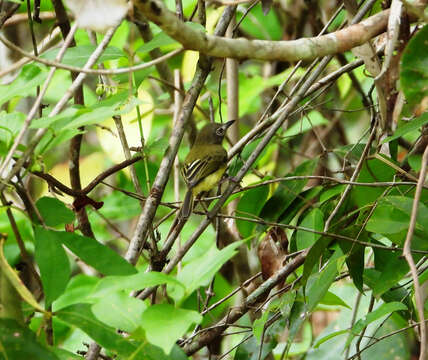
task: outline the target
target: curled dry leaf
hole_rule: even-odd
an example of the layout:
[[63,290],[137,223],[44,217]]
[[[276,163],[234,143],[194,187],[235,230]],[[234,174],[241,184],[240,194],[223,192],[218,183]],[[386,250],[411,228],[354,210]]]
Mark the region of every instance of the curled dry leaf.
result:
[[284,230],[278,227],[272,227],[267,233],[265,237],[259,245],[258,250],[258,256],[260,261],[263,280],[270,278],[274,274],[283,266],[283,262],[287,254],[288,240]]

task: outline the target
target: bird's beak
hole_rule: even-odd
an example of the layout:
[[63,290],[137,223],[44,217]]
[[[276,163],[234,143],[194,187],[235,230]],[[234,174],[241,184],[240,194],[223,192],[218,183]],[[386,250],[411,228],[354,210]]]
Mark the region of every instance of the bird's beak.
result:
[[233,120],[229,121],[223,124],[222,127],[224,130],[225,132],[235,121],[236,120]]

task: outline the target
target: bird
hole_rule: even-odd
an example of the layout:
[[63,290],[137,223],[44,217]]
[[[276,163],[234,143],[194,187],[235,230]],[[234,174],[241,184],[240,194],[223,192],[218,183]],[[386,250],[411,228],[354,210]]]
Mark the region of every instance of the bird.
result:
[[227,167],[227,151],[221,146],[227,130],[235,121],[234,119],[223,124],[219,123],[210,123],[204,126],[198,133],[194,143],[184,161],[181,173],[187,186],[187,190],[181,210],[181,217],[187,219],[190,215],[193,209],[193,199],[201,193],[211,190],[219,183],[225,172]]

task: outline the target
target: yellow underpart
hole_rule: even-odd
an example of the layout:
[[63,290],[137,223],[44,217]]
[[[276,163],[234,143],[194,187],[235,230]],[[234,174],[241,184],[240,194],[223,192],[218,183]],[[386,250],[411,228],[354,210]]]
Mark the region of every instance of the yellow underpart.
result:
[[208,191],[212,189],[218,184],[222,177],[226,169],[226,165],[224,166],[223,166],[213,173],[209,175],[192,189],[193,196],[197,196],[200,192]]

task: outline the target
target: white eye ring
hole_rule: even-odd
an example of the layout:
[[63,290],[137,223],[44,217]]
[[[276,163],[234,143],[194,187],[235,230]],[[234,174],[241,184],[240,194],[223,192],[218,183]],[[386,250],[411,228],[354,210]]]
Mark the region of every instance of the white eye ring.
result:
[[219,136],[223,136],[224,135],[224,131],[223,128],[219,128],[216,130],[216,134]]

